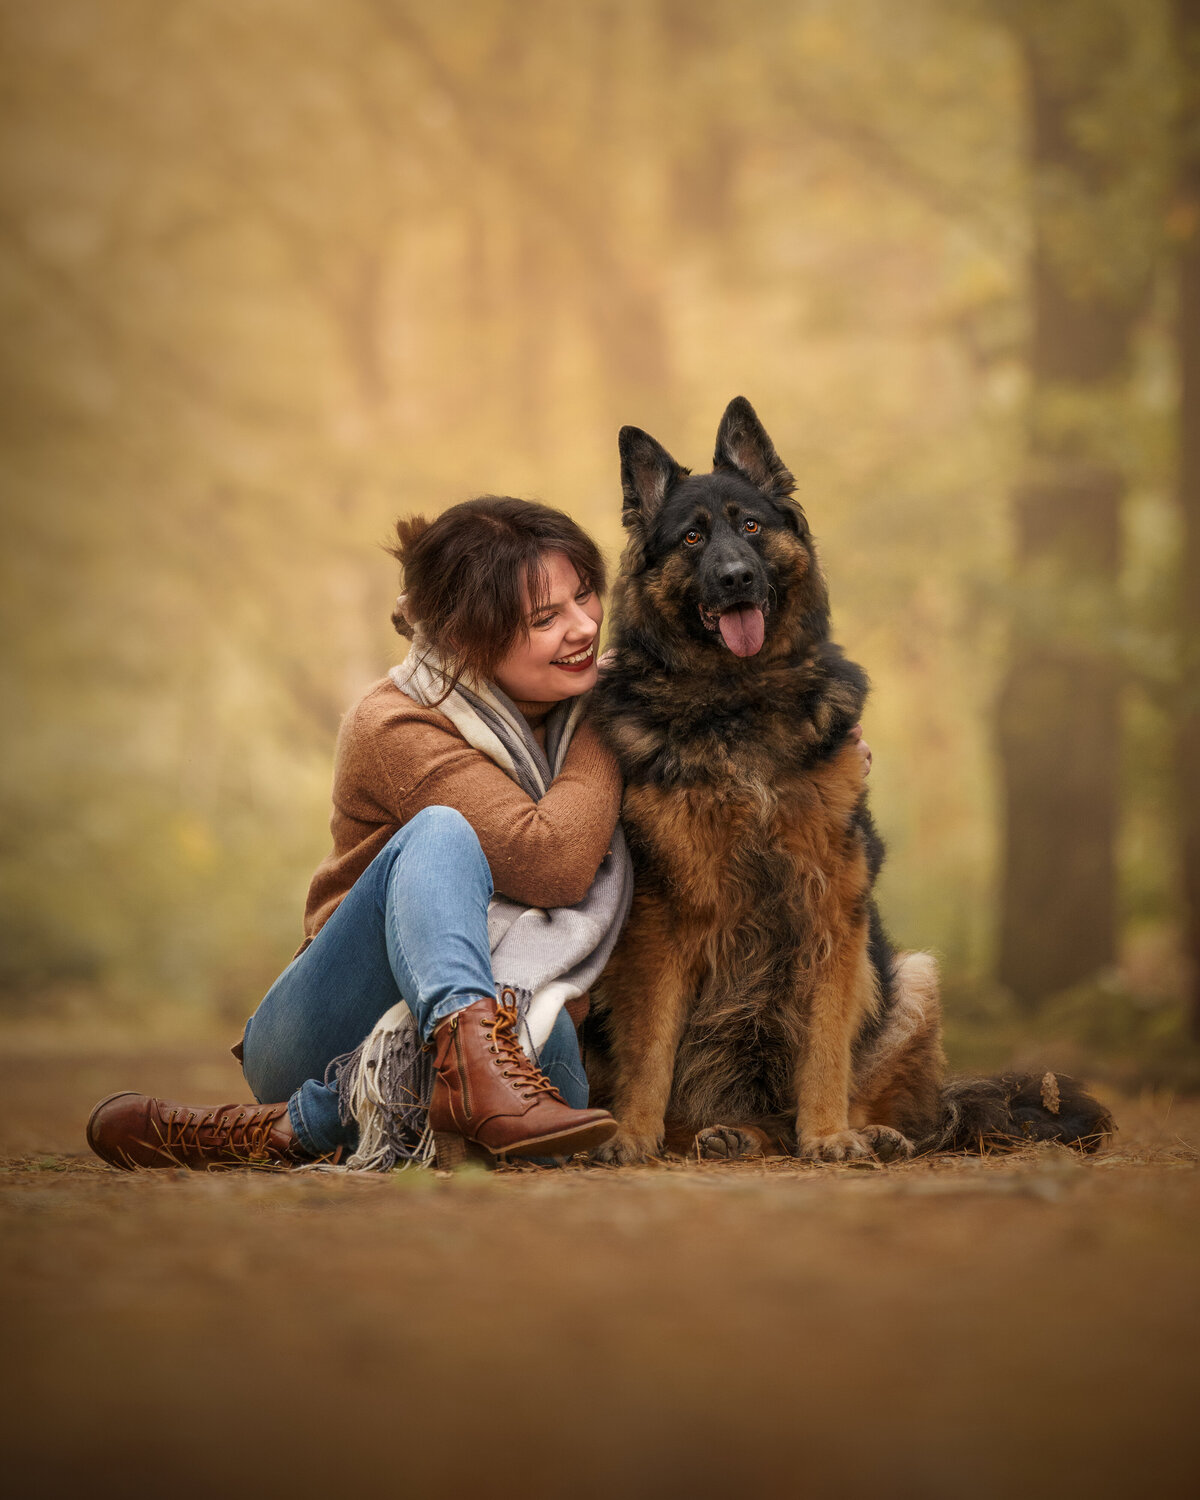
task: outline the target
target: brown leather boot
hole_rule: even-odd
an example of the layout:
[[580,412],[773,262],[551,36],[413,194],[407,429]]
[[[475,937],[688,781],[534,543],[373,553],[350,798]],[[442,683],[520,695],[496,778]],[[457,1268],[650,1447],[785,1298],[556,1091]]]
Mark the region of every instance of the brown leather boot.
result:
[[500,1001],[491,997],[479,1000],[438,1024],[432,1040],[436,1073],[429,1112],[439,1168],[453,1168],[471,1152],[496,1158],[534,1156],[563,1156],[591,1150],[609,1140],[617,1131],[617,1122],[607,1111],[598,1109],[573,1110],[523,1050],[518,1037],[515,998],[506,989]]
[[[296,1166],[312,1160],[299,1144],[291,1125],[286,1104],[252,1105],[229,1104],[207,1109],[191,1107],[127,1091],[109,1096],[94,1108],[87,1125],[87,1140],[92,1149],[107,1163],[123,1169],[181,1167],[197,1170],[239,1166]],[[325,1160],[338,1160],[340,1151]]]

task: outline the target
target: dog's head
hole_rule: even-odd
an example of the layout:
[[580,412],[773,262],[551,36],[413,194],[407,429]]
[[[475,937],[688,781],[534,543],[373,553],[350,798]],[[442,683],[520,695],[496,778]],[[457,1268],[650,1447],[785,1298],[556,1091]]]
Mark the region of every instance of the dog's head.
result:
[[622,520],[630,536],[621,571],[631,587],[622,587],[619,602],[629,625],[646,635],[680,634],[725,659],[765,656],[828,636],[828,602],[804,512],[792,498],[795,483],[747,399],[738,396],[727,407],[718,429],[712,474],[695,476],[678,464],[657,441],[638,428],[623,427],[619,438],[624,503]]

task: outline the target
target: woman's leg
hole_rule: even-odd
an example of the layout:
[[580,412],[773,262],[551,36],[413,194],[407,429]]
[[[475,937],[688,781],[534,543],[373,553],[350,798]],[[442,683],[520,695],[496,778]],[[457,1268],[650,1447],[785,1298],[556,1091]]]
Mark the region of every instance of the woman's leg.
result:
[[566,1010],[560,1011],[550,1035],[538,1054],[538,1061],[542,1070],[571,1108],[582,1109],[588,1106],[589,1089],[574,1024]]
[[492,892],[491,874],[475,833],[463,816],[450,808],[429,807],[399,830],[351,889],[309,947],[281,975],[247,1025],[243,1068],[254,1095],[260,1100],[288,1098],[291,1123],[305,1149],[322,1155],[354,1139],[340,1120],[336,1087],[322,1083],[329,1062],[357,1048],[382,1015],[402,998],[409,1004],[424,1041],[443,1018],[495,992],[487,938],[487,908]]
[[[240,1104],[198,1109],[127,1092],[100,1102],[88,1122],[88,1141],[104,1160],[122,1167],[294,1164],[297,1158],[326,1155],[355,1142],[357,1131],[341,1123],[337,1088],[322,1082],[331,1061],[356,1049],[383,1015],[403,998],[425,1040],[438,1041],[430,1118],[441,1161],[451,1164],[469,1148],[493,1155],[532,1155],[542,1146],[567,1154],[603,1143],[617,1127],[607,1112],[579,1109],[545,1091],[545,1077],[526,1058],[516,1037],[513,1012],[496,1003],[487,937],[491,874],[471,826],[453,809],[426,808],[399,831],[361,876],[312,944],[283,972],[246,1027],[243,1060],[246,1078],[259,1100],[277,1101],[252,1109]],[[574,1032],[564,1013],[542,1051],[568,1100],[587,1098]]]

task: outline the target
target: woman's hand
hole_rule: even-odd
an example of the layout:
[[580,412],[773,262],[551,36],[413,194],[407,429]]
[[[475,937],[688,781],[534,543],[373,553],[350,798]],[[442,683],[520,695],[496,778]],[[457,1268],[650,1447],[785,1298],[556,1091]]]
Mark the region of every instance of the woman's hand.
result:
[[861,724],[854,726],[850,732],[850,739],[856,743],[856,747],[862,761],[862,773],[864,778],[869,774],[872,763],[872,754],[869,744],[865,741]]

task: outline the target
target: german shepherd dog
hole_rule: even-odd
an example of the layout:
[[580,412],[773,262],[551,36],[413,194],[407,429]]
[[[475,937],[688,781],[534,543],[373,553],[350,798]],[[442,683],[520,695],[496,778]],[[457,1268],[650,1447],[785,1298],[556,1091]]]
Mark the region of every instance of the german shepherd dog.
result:
[[614,652],[593,694],[593,717],[619,759],[627,783],[622,817],[635,865],[635,897],[628,924],[597,989],[584,1037],[589,1078],[620,1120],[620,1133],[597,1153],[602,1160],[634,1163],[662,1150],[668,1118],[701,1155],[738,1156],[774,1147],[817,1161],[907,1158],[917,1149],[1045,1137],[1099,1145],[1112,1123],[1106,1111],[1062,1076],[998,1078],[945,1087],[936,965],[930,955],[893,952],[871,895],[885,853],[866,804],[863,759],[852,737],[868,691],[865,674],[830,641],[828,596],[804,512],[792,497],[795,484],[748,401],[738,397],[720,420],[712,474],[694,477],[648,434],[631,426],[620,431],[623,522],[629,536],[613,600]]

